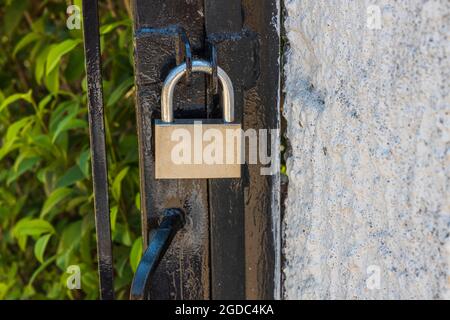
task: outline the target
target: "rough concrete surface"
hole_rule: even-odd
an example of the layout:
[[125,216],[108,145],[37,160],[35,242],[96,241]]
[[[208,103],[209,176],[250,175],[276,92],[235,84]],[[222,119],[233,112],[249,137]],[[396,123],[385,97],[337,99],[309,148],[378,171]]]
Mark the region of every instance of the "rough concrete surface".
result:
[[415,0],[377,1],[285,0],[286,14],[285,26],[290,48],[287,53],[284,115],[288,121],[287,133],[292,149],[288,164],[289,188],[283,225],[284,257],[283,276],[284,299],[421,299],[450,298],[450,160],[449,37],[450,1]]

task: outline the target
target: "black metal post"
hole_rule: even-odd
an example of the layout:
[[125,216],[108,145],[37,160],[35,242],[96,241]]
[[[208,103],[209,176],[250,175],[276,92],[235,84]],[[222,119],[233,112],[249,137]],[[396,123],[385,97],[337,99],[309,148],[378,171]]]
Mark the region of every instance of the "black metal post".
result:
[[[212,281],[211,290],[212,299],[245,299],[245,228],[244,179],[217,179],[209,181],[211,255],[211,277]],[[244,100],[241,82],[242,75],[233,68],[232,62],[243,56],[244,52],[238,53],[242,49],[239,43],[230,39],[229,34],[233,33],[238,34],[242,31],[242,9],[240,0],[205,0],[205,25],[208,38],[217,48],[217,62],[228,74],[233,82],[235,91],[235,117],[238,122],[243,123],[243,108]],[[221,41],[215,41],[214,35],[218,36],[233,51],[225,53],[222,49]],[[239,64],[242,63],[244,68],[247,61],[239,59]]]
[[[273,210],[274,202],[273,191],[277,182],[277,175],[261,175],[262,164],[245,164],[242,179],[221,179],[209,181],[209,203],[210,204],[212,299],[274,299],[276,277],[276,249],[279,226]],[[277,28],[277,0],[204,0],[205,12],[205,27],[207,39],[217,48],[217,62],[229,75],[235,87],[235,110],[236,120],[241,121],[244,130],[251,129],[258,131],[275,129],[279,127],[278,95],[279,91],[279,40]]]
[[[182,50],[179,34],[173,31],[175,26],[184,27],[191,43],[193,58],[211,59],[227,72],[235,88],[235,110],[236,120],[241,122],[244,129],[278,129],[279,40],[276,24],[277,0],[197,0],[189,1],[167,0],[133,0],[135,36],[135,62],[137,93],[137,122],[140,150],[141,196],[144,248],[150,243],[151,235],[157,231],[162,212],[168,207],[182,207],[186,213],[186,226],[177,234],[154,276],[150,296],[157,299],[270,299],[274,298],[275,270],[278,264],[275,252],[279,226],[272,214],[274,203],[272,191],[277,181],[276,177],[261,175],[260,170],[263,165],[244,165],[242,179],[188,180],[156,180],[155,175],[153,127],[153,120],[160,118],[160,95],[162,82],[170,70],[181,62]],[[217,87],[213,77],[209,87],[203,76],[192,74],[192,80],[180,84],[175,93],[175,118],[207,118],[220,117],[221,112],[215,96],[212,100],[206,92],[215,93]]]
[[100,281],[100,298],[103,300],[110,300],[114,299],[113,275],[113,261],[108,193],[107,161],[106,156],[105,135],[102,82],[101,69],[101,61],[99,31],[99,26],[98,5],[97,0],[83,0],[83,15],[84,37],[87,76],[89,116],[89,124],[91,151],[92,172],[94,196],[95,216],[97,239],[98,266]]

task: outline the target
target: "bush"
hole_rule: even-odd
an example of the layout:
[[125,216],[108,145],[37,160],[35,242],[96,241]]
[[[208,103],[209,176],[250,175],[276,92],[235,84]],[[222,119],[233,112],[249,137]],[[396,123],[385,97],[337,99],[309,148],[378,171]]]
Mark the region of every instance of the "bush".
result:
[[[66,25],[68,1],[1,0],[0,14],[3,18],[0,34],[0,132],[1,136],[0,155],[0,299],[98,299],[98,282],[89,141],[87,115],[86,85],[82,36],[81,30],[69,30]],[[112,234],[114,243],[115,288],[118,298],[127,298],[132,275],[141,251],[139,200],[138,150],[135,125],[132,36],[129,2],[102,1],[101,14],[101,28],[107,146],[109,173]],[[67,267],[78,264],[81,271],[81,290],[69,290],[66,285]],[[80,1],[74,2],[81,7]]]

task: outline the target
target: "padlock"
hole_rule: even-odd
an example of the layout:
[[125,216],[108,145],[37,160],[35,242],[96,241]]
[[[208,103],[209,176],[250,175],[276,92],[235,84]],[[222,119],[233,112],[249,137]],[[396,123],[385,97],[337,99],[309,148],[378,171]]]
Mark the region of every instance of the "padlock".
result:
[[[234,90],[231,80],[224,70],[218,67],[217,72],[218,78],[222,88],[222,95],[223,119],[174,119],[173,112],[173,100],[174,90],[179,80],[186,74],[187,69],[186,62],[171,70],[164,83],[161,96],[161,120],[155,120],[155,179],[203,179],[226,178],[237,178],[241,177],[242,151],[242,135],[241,124],[234,122]],[[203,60],[192,60],[192,72],[212,74],[213,70],[211,63]]]

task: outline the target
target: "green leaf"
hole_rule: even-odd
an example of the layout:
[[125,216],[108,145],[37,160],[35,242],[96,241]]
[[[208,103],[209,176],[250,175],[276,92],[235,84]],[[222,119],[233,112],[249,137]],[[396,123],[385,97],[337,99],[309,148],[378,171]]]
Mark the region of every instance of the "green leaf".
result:
[[84,53],[82,49],[80,48],[75,48],[70,54],[68,58],[68,63],[64,73],[67,81],[70,82],[78,81],[82,78],[85,73]]
[[74,0],[73,3],[75,5],[79,7],[80,9],[80,15],[82,12],[82,0]]
[[142,255],[142,241],[143,243],[142,237],[138,237],[133,244],[130,254],[130,264],[133,271],[133,272],[137,272],[136,271]]
[[80,220],[75,222],[68,225],[64,230],[61,236],[60,244],[59,245],[58,252],[69,251],[71,251],[78,246],[81,240],[82,234],[82,220]]
[[141,208],[141,202],[140,193],[137,193],[135,197],[135,203],[136,207],[140,212]]
[[66,198],[72,193],[72,190],[68,188],[59,188],[55,190],[54,190],[46,200],[42,208],[41,213],[41,218],[45,217],[45,215],[49,213],[54,207]]
[[80,39],[70,39],[66,40],[61,43],[52,46],[48,54],[46,66],[46,75],[48,75],[59,65],[60,61],[63,56],[71,51],[79,45],[77,44],[82,43]]
[[32,32],[24,36],[17,44],[14,49],[13,54],[14,59],[17,53],[28,45],[39,39],[41,37],[38,33]]
[[[31,291],[35,292],[34,291],[33,286],[32,286],[34,282],[40,273],[43,271],[51,264],[56,260],[56,255],[51,257],[37,268],[33,273],[30,278],[28,282],[28,284],[25,290],[25,292],[27,292],[28,288],[31,288]],[[24,293],[22,297],[24,299],[25,299],[27,294],[25,293]]]
[[126,228],[125,228],[122,234],[121,241],[124,245],[129,246],[131,246],[131,242],[132,242],[130,231]]
[[27,243],[28,236],[24,235],[19,235],[21,236],[17,236],[18,243],[19,247],[21,250],[21,251],[25,252]]
[[61,121],[58,125],[53,135],[52,139],[52,143],[54,143],[62,132],[65,132],[70,130],[82,128],[86,128],[88,126],[87,125],[86,121],[79,119],[68,117],[67,117]]
[[134,83],[134,81],[133,77],[130,77],[119,85],[111,94],[108,100],[107,105],[109,107],[115,104],[119,99],[123,97],[123,96],[127,91]]
[[87,149],[83,151],[80,156],[77,163],[80,169],[83,173],[86,178],[89,178],[90,176],[90,167],[89,169],[90,163],[90,150]]
[[49,125],[49,129],[51,134],[53,135],[59,125],[63,120],[68,118],[72,119],[76,117],[76,116],[79,112],[79,106],[78,102],[74,101],[66,101],[64,102],[57,105],[57,106],[51,113]]
[[26,93],[20,93],[14,94],[5,99],[0,106],[0,112],[5,108],[11,104],[19,100],[24,100],[30,103],[34,104],[34,102],[32,96],[32,91],[31,89]]
[[96,300],[98,289],[98,284],[99,284],[97,272],[93,271],[88,271],[90,272],[83,272],[83,275],[81,279],[83,288],[85,291],[85,287],[89,292],[90,290],[90,295],[87,296],[86,299],[91,300]]
[[42,219],[34,219],[24,218],[15,225],[13,229],[13,234],[16,238],[26,236],[40,236],[43,234],[49,233],[53,234],[55,231],[52,225],[48,222]]
[[111,231],[114,232],[116,228],[116,224],[118,211],[118,206],[115,206],[110,209],[110,215],[111,227]]
[[17,158],[13,167],[13,171],[16,172],[20,171],[21,169],[24,165],[23,163],[27,161],[29,159],[33,159],[37,157],[35,152],[29,148],[23,148]]
[[112,194],[115,200],[118,201],[119,201],[121,194],[121,185],[122,181],[125,177],[127,174],[129,170],[129,167],[125,167],[125,168],[121,170],[117,176],[115,178],[112,187]]
[[53,234],[46,234],[38,239],[35,244],[34,251],[35,256],[39,262],[43,263],[44,261],[44,254],[48,243],[52,235]]
[[44,80],[46,88],[52,93],[54,94],[58,94],[59,90],[59,71],[58,69],[54,69],[51,73],[46,75],[45,80]]
[[14,140],[9,140],[11,141],[7,141],[0,149],[0,160],[1,160],[7,155],[11,152],[19,147],[19,144],[16,144]]
[[31,116],[29,117],[25,117],[11,124],[8,128],[6,135],[6,140],[9,141],[14,140],[19,134],[21,130],[31,122],[34,118],[35,117]]
[[53,96],[50,94],[48,95],[43,99],[39,102],[38,107],[39,111],[42,112],[49,102],[52,100]]
[[37,57],[35,63],[35,76],[36,82],[40,85],[42,82],[42,78],[45,72],[45,66],[47,57],[50,50],[50,47],[44,47],[46,48],[42,51],[40,53]]
[[[28,4],[28,0],[15,0],[13,1],[9,1],[5,11],[2,15],[2,18],[4,26],[3,28],[7,35],[11,35],[19,24],[22,19],[24,11],[26,10]],[[3,6],[5,4],[2,4],[2,8]],[[3,12],[3,7],[2,10]]]
[[129,253],[127,250],[126,254],[118,254],[117,257],[116,269],[118,274],[119,278],[123,278],[125,269],[126,266],[129,261]]
[[10,172],[10,175],[7,181],[8,185],[15,181],[19,177],[26,172],[34,167],[41,159],[40,157],[27,157],[26,155],[23,157],[19,156],[16,161],[15,165],[14,166],[14,170]]
[[132,241],[130,232],[127,227],[123,224],[119,223],[116,223],[115,233],[113,235],[113,240],[124,245],[128,247],[132,245]]
[[81,259],[89,264],[93,263],[92,262],[92,246],[91,241],[92,237],[91,234],[83,234],[80,241],[80,255]]
[[66,209],[69,211],[73,210],[82,205],[90,203],[90,200],[88,196],[82,195],[84,196],[80,196],[72,198],[68,201]]
[[100,28],[100,34],[103,35],[109,33],[115,29],[120,26],[126,26],[130,25],[130,20],[128,19],[124,19],[126,20],[119,21],[105,25]]
[[66,269],[68,265],[72,264],[71,262],[74,255],[74,250],[79,247],[81,241],[82,235],[82,220],[80,220],[70,224],[66,227],[62,233],[60,242],[57,251],[57,253],[61,255],[58,257],[57,262],[58,266],[64,269]]
[[5,283],[0,283],[0,300],[4,300],[8,292],[9,288],[9,286]]
[[39,149],[40,153],[46,155],[47,157],[51,157],[54,152],[55,148],[56,149],[54,144],[52,144],[52,143],[49,136],[47,135],[28,135],[28,138],[30,142],[30,145],[33,146],[37,147]]
[[35,294],[37,293],[32,285],[26,285],[25,289],[22,294],[21,299],[25,299],[24,300],[28,299]]
[[83,92],[86,93],[87,91],[87,76],[85,76],[82,80],[81,85]]
[[84,178],[84,174],[83,173],[77,165],[75,165],[66,172],[58,181],[56,185],[57,188],[67,187],[70,186],[78,181],[82,180]]

